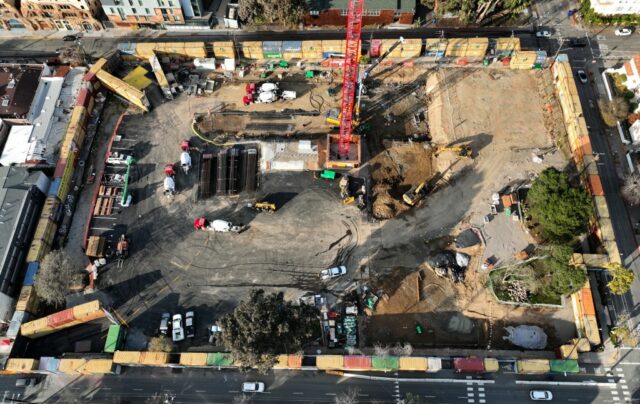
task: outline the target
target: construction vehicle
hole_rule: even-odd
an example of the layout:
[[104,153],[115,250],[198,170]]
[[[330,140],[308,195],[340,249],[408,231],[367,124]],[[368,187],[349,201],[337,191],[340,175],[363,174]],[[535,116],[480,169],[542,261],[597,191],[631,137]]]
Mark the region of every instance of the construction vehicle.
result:
[[442,152],[449,151],[456,153],[460,157],[469,158],[473,158],[472,151],[471,147],[467,145],[461,145],[457,146],[435,146],[433,149],[433,156],[438,157]]
[[254,209],[260,212],[267,212],[272,213],[276,212],[278,206],[274,203],[266,202],[267,201],[263,201],[261,202],[257,202],[249,204],[249,207]]
[[242,99],[244,105],[249,105],[252,103],[272,103],[281,100],[292,100],[297,98],[297,95],[295,91],[281,91],[277,83],[265,82],[258,89],[254,83],[250,83],[245,86],[245,94]]
[[189,153],[185,151],[183,151],[180,158],[181,164],[182,169],[185,174],[189,174],[188,173],[191,167],[192,163],[191,157]]
[[124,260],[128,257],[129,243],[128,239],[127,239],[125,234],[122,234],[117,242],[116,247],[115,253],[117,261],[117,268],[121,268]]
[[175,179],[174,181],[175,174],[175,170],[173,164],[166,164],[164,168],[164,173],[166,177],[163,182],[164,193],[170,200],[176,194]]
[[239,233],[245,230],[246,226],[240,225],[233,225],[231,222],[223,220],[217,220],[209,221],[203,217],[199,217],[194,220],[194,228],[198,230],[202,230],[209,231],[226,233],[227,232]]
[[425,181],[418,185],[413,185],[408,191],[403,194],[403,199],[406,204],[410,206],[415,206],[419,202],[431,191],[433,187],[431,186],[429,181]]

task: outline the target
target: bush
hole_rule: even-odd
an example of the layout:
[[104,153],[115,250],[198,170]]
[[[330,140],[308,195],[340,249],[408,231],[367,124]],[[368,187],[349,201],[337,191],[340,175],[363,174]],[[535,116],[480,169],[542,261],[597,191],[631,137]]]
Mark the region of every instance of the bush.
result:
[[71,286],[79,284],[82,279],[82,274],[79,268],[73,262],[68,254],[63,250],[55,250],[51,252],[42,260],[40,269],[35,278],[34,287],[37,295],[46,302],[51,304],[58,305],[63,304]]
[[155,352],[171,352],[173,348],[172,341],[166,336],[162,335],[160,336],[151,338],[151,339],[148,345],[148,351]]

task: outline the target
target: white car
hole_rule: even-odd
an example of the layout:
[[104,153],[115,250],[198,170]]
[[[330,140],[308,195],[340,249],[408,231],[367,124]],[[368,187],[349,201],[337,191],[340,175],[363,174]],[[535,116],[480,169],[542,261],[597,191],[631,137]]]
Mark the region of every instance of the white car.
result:
[[178,342],[184,340],[185,336],[184,331],[182,324],[182,315],[180,314],[176,314],[173,316],[172,323],[172,338],[174,342]]
[[246,382],[242,384],[242,392],[245,393],[260,393],[264,392],[265,388],[265,384],[261,382]]
[[546,38],[550,38],[551,37],[551,33],[549,31],[543,30],[544,31],[540,31],[536,32],[536,37],[542,38],[542,37]]
[[550,391],[540,390],[533,390],[531,391],[530,392],[530,399],[534,401],[550,401],[553,399],[553,395]]
[[588,83],[588,77],[585,71],[583,70],[578,70],[577,73],[577,75],[581,83],[586,84]]
[[632,35],[633,31],[631,28],[619,28],[615,30],[615,35],[618,36],[627,36]]
[[339,277],[346,274],[347,270],[345,266],[337,266],[339,267],[335,267],[327,269],[321,271],[320,275],[321,279],[325,280],[333,278]]

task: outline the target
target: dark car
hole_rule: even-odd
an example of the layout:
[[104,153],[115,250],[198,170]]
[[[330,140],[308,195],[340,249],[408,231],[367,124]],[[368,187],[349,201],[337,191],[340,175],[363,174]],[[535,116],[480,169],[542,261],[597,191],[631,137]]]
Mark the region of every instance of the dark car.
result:
[[63,38],[64,41],[74,41],[78,39],[78,36],[76,35],[71,34],[69,35],[65,35]]
[[187,338],[194,338],[195,336],[195,329],[194,312],[190,311],[185,314],[185,333]]
[[575,38],[571,38],[569,41],[569,45],[572,47],[576,48],[585,47],[587,46],[586,40],[582,39]]

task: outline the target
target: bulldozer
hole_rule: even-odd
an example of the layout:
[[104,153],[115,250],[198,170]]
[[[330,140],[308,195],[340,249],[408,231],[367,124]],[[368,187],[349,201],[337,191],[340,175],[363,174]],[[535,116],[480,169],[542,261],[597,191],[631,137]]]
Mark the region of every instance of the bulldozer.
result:
[[406,204],[410,206],[415,206],[419,202],[431,191],[433,187],[431,185],[429,181],[425,181],[418,185],[413,185],[408,191],[403,194],[403,199]]
[[272,213],[276,212],[278,206],[274,203],[263,201],[259,202],[256,202],[248,205],[250,207],[260,212],[267,212]]
[[444,146],[440,145],[433,148],[433,153],[434,157],[438,157],[442,152],[446,151],[450,151],[456,153],[460,157],[469,158],[473,158],[472,150],[470,146],[466,145],[452,146]]

